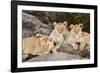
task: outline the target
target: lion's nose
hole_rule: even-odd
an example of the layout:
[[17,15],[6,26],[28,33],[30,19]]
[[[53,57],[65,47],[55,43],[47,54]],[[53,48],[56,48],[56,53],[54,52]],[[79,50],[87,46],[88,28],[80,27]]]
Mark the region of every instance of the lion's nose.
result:
[[80,42],[76,42],[77,45],[80,45]]

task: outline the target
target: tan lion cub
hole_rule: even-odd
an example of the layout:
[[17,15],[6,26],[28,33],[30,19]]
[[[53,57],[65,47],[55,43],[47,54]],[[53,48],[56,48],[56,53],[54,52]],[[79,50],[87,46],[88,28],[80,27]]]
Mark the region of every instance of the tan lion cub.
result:
[[64,23],[60,22],[57,22],[59,23],[54,22],[54,30],[51,32],[50,36],[56,44],[54,51],[55,49],[55,53],[57,53],[56,49],[57,49],[63,45],[64,40],[64,36],[63,36],[65,31],[66,31],[67,22],[62,22]]
[[80,25],[76,24],[76,25],[71,24],[70,27],[71,29],[69,38],[67,39],[67,43],[72,45],[74,49],[78,49],[78,45],[80,45],[79,49],[80,47],[80,50],[88,49],[84,47],[86,46],[87,44],[89,49],[90,47],[90,34],[86,32],[83,32],[82,30],[83,24],[78,24]]
[[41,35],[34,37],[35,36],[24,38],[23,39],[23,54],[27,56],[26,57],[30,54],[35,55],[44,55],[49,53],[51,51],[49,50],[53,50],[51,49],[55,46],[53,46],[53,42],[52,38],[47,35],[42,35],[40,36]]

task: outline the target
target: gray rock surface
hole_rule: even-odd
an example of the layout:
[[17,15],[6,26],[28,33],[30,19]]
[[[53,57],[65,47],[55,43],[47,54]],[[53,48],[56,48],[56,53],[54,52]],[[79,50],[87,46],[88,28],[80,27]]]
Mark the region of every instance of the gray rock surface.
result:
[[[23,32],[23,37],[27,37],[31,35],[36,35],[37,33],[40,34],[44,34],[49,35],[52,30],[52,28],[48,25],[41,22],[38,18],[33,15],[28,14],[24,12],[22,14],[22,19],[23,27],[22,31],[23,30],[22,34]],[[29,32],[29,33],[28,34],[28,32]]]
[[82,50],[78,49],[77,50],[73,49],[73,47],[69,44],[67,44],[63,46],[56,50],[59,52],[62,52],[75,55],[78,55],[85,58],[90,58],[90,51],[86,50]]
[[50,53],[46,55],[42,56],[38,56],[30,59],[25,62],[33,62],[46,61],[55,61],[68,60],[76,60],[74,59],[79,60],[83,58],[77,55],[68,54],[68,53],[59,52],[56,54],[52,54]]

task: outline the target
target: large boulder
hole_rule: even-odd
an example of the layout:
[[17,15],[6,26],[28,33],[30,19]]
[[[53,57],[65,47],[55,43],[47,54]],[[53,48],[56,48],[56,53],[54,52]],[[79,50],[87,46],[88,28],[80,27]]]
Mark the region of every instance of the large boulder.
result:
[[[28,14],[24,12],[22,14],[22,22],[23,30],[22,28],[23,32],[22,30],[23,36],[24,37],[27,37],[31,35],[36,35],[37,33],[42,34],[44,34],[49,35],[52,30],[52,28],[48,25],[41,22],[38,18],[33,15]],[[30,33],[27,33],[28,32]],[[26,36],[26,35],[27,35],[28,36]]]
[[59,52],[62,52],[75,55],[78,55],[84,58],[90,58],[90,51],[86,50],[87,49],[83,50],[77,49],[76,50],[71,46],[73,45],[67,44],[63,46],[62,46],[56,50]]
[[53,54],[52,52],[52,54],[50,53],[46,55],[42,56],[38,56],[30,59],[25,62],[33,62],[46,61],[55,61],[68,60],[76,60],[74,59],[78,60],[83,59],[83,58],[77,55],[67,54],[69,53],[58,52],[57,54]]

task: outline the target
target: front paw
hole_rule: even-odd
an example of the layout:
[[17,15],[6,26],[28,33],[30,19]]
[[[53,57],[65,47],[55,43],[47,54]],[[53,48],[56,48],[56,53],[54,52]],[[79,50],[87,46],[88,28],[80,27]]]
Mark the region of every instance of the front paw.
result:
[[74,45],[73,49],[74,48],[76,51],[78,49],[78,45]]
[[80,46],[80,50],[83,51],[84,49],[85,48]]
[[57,54],[57,50],[55,49],[53,49],[52,52],[53,54]]

